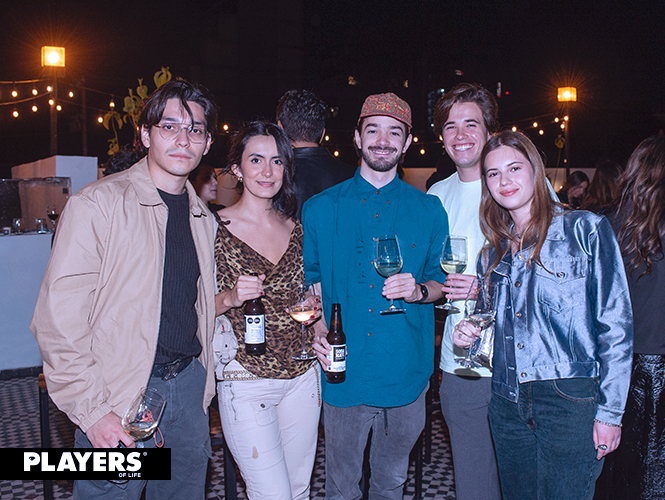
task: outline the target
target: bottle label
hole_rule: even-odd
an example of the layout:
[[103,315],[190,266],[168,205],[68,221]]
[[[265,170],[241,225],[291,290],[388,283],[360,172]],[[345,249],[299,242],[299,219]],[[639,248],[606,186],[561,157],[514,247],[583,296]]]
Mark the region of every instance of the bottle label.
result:
[[245,315],[245,344],[260,344],[265,342],[264,315]]
[[346,344],[340,345],[331,345],[331,351],[328,353],[327,358],[331,363],[327,371],[330,372],[344,372],[346,369]]

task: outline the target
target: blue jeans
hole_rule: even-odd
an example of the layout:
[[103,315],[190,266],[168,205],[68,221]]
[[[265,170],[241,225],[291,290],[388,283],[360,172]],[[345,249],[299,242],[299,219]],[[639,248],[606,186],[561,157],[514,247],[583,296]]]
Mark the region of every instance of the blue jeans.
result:
[[404,406],[388,408],[380,408],[362,405],[349,407],[337,407],[324,403],[323,413],[324,417],[326,454],[326,500],[356,500],[361,498],[360,484],[364,454],[370,429],[372,433],[369,458],[371,474],[369,482],[369,498],[402,500],[404,484],[407,478],[409,455],[424,427],[425,419],[425,400],[426,388],[415,402]]
[[593,428],[597,405],[598,380],[591,378],[538,381],[520,384],[518,403],[513,403],[493,393],[489,408],[489,417],[496,450],[503,500],[550,500],[567,499],[584,500],[593,498],[595,482],[602,469],[603,461],[597,461],[593,438]]
[[[95,499],[114,500],[138,500],[144,487],[146,491],[146,500],[179,499],[188,500],[205,498],[205,484],[208,461],[211,456],[209,422],[208,417],[203,410],[203,396],[206,378],[206,370],[196,358],[192,363],[173,379],[166,381],[156,377],[151,378],[148,385],[166,397],[167,401],[159,426],[164,440],[164,448],[171,448],[171,480],[155,480],[151,481],[131,480],[125,483],[117,484],[102,480],[79,480],[74,482],[74,499],[89,500]],[[84,433],[77,429],[75,444],[76,448],[88,448],[92,446]],[[146,448],[155,448],[153,436],[140,443]]]

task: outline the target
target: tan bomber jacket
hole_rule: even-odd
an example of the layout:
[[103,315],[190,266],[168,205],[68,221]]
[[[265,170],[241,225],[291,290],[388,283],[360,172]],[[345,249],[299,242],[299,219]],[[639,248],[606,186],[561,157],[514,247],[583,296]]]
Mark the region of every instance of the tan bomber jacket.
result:
[[[112,411],[122,416],[132,399],[150,378],[158,337],[160,318],[167,210],[151,178],[144,158],[129,169],[89,184],[71,197],[61,215],[52,252],[42,284],[30,328],[38,341],[43,361],[43,368],[50,396],[58,407],[85,432],[102,417]],[[190,202],[190,223],[201,272],[196,307],[199,325],[197,334],[203,348],[199,358],[208,374],[202,406],[206,412],[215,390],[212,346],[215,307],[214,218],[188,181],[186,186]]]

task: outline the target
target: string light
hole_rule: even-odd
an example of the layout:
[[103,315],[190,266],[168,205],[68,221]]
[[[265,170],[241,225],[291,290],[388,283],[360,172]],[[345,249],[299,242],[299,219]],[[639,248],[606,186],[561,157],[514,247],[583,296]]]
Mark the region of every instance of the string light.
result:
[[32,89],[32,94],[36,96],[38,94],[38,90],[35,88]]
[[16,98],[18,95],[18,94],[17,90],[14,89],[11,94],[12,96],[12,97]]
[[35,105],[33,105],[31,109],[32,109],[33,112],[37,112],[38,111],[38,107]]
[[18,118],[19,116],[19,112],[15,109],[14,109],[12,114],[14,118]]

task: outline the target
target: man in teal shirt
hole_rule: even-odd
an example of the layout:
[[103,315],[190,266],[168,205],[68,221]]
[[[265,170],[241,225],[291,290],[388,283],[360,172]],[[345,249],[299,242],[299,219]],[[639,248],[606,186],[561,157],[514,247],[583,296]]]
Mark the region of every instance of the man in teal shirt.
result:
[[[320,286],[325,316],[330,318],[331,304],[340,303],[348,351],[346,381],[339,384],[323,383],[324,419],[326,434],[326,499],[360,498],[359,481],[361,477],[363,456],[369,432],[372,428],[370,497],[401,499],[408,468],[408,456],[424,426],[425,414],[424,397],[434,365],[434,320],[432,303],[442,296],[441,285],[445,280],[439,261],[443,241],[448,232],[447,216],[440,202],[397,178],[397,167],[411,142],[411,111],[408,104],[392,93],[369,96],[363,106],[355,134],[355,143],[362,163],[353,178],[335,186],[310,199],[303,208],[305,270],[308,279]],[[401,272],[387,279],[382,278],[373,267],[376,236],[397,235],[404,263]],[[324,370],[329,365],[325,356],[330,347],[326,340],[327,328],[323,320],[316,324],[314,347]],[[387,299],[394,299],[406,312],[387,315],[380,314],[388,305]]]

